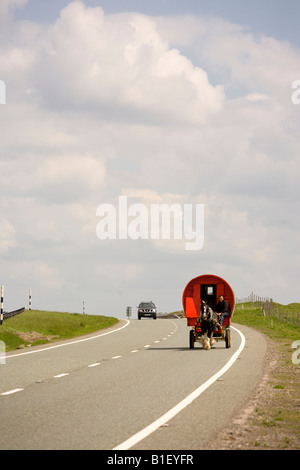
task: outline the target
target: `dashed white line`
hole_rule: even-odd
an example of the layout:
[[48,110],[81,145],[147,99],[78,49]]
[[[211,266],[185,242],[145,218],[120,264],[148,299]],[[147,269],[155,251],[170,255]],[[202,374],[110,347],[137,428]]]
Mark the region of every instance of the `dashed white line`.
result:
[[18,388],[5,392],[1,393],[1,395],[8,395],[16,393],[25,389],[22,388]]
[[129,449],[155,431],[161,426],[165,424],[191,403],[205,391],[210,386],[224,374],[235,362],[239,357],[245,345],[246,341],[244,335],[237,328],[231,327],[240,334],[241,342],[239,347],[224,366],[193,392],[155,421],[131,437],[114,448],[113,450],[127,450]]
[[[13,394],[24,390],[24,388],[17,388],[6,392],[2,392],[0,395],[3,396]],[[108,332],[103,334],[97,335],[92,338],[89,338],[81,340],[74,341],[67,343],[63,344],[65,345],[74,344],[74,343],[96,338],[110,333],[112,332]],[[53,378],[59,378],[70,375],[69,373],[63,373],[53,376]],[[16,355],[12,355],[11,357],[15,357],[19,355],[28,354],[37,352],[41,352],[43,350],[36,350],[34,351],[29,351],[31,352]],[[91,364],[87,366],[91,368],[102,364],[99,362]],[[49,349],[53,349],[57,347],[64,346],[62,345],[56,345],[43,349],[45,350]],[[123,356],[120,355],[112,357],[112,359],[117,359],[122,357]],[[144,346],[144,348],[148,348],[152,345],[148,344]],[[137,348],[136,350],[132,350],[131,353],[133,353],[138,352]],[[173,332],[167,336],[169,337],[176,332],[174,330]],[[129,320],[128,323],[124,326],[119,329],[122,329],[129,324]],[[153,343],[158,343],[162,340],[157,340]],[[163,340],[167,339],[167,337],[164,337]],[[114,330],[117,331],[119,330]]]

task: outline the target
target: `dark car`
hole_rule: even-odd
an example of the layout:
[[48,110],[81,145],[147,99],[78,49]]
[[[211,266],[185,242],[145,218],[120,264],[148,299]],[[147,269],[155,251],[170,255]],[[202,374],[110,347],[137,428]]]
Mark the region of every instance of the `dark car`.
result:
[[138,317],[139,321],[142,317],[153,317],[153,319],[156,319],[157,317],[157,308],[153,302],[151,301],[147,302],[141,302],[137,308],[138,308]]

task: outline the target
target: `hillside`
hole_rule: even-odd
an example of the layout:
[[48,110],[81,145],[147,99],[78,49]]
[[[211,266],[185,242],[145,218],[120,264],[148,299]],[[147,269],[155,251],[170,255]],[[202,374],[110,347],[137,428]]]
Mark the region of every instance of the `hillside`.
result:
[[14,317],[6,319],[0,327],[0,340],[5,343],[6,352],[14,349],[37,345],[84,335],[106,328],[113,325],[118,322],[118,319],[112,317],[61,312],[54,312],[35,310],[25,310],[24,312]]

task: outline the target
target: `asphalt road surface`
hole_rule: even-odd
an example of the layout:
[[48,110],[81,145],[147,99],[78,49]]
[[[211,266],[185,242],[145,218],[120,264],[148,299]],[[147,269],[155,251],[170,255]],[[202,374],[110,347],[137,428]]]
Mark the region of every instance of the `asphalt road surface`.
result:
[[0,418],[1,426],[0,449],[115,449],[186,450],[205,449],[218,429],[226,424],[243,405],[261,377],[266,345],[262,335],[249,328],[232,324],[232,348],[226,349],[224,341],[219,342],[209,351],[203,350],[197,342],[193,350],[189,349],[189,330],[185,319],[163,320],[141,319],[121,322],[117,327],[77,340],[56,343],[46,347],[32,348],[8,353],[4,364],[0,364]]

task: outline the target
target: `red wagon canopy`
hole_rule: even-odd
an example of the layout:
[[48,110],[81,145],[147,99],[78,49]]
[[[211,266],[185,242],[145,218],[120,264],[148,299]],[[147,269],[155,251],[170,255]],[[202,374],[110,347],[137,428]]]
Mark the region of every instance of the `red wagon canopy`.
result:
[[187,285],[184,290],[182,300],[186,318],[189,326],[195,326],[196,320],[200,313],[200,306],[203,299],[214,309],[220,295],[223,295],[229,304],[232,317],[235,303],[235,299],[233,291],[229,284],[223,279],[215,275],[205,274],[192,279]]

